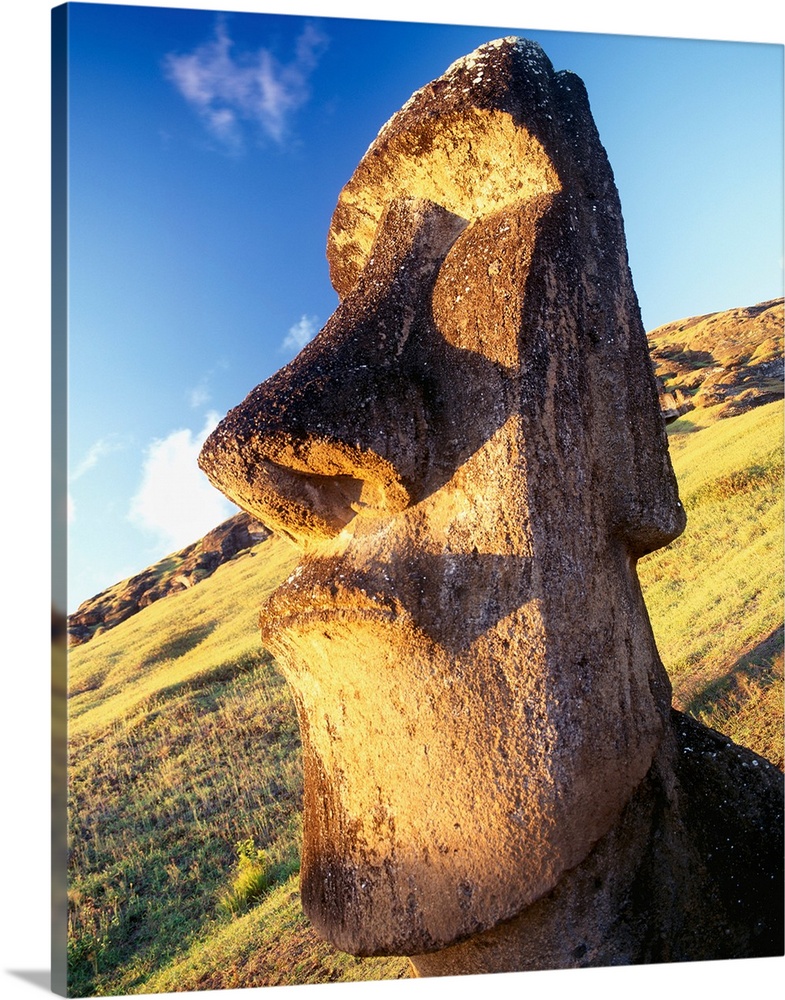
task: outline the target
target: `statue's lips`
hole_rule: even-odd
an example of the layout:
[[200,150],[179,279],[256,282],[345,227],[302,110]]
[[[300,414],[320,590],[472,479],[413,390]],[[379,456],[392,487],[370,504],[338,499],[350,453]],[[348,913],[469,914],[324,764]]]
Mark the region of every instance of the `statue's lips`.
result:
[[532,581],[532,556],[497,553],[438,553],[419,551],[415,558],[386,560],[369,558],[367,567],[357,567],[355,560],[342,557],[308,557],[261,606],[259,621],[263,640],[271,649],[279,632],[307,632],[332,623],[348,627],[369,622],[405,630],[411,636],[418,635],[456,653],[472,645],[480,636],[496,628],[498,623],[537,601]]
[[259,621],[263,639],[282,631],[298,631],[333,622],[340,622],[350,624],[368,622],[395,623],[412,618],[409,612],[397,601],[378,593],[371,596],[364,588],[346,583],[330,581],[318,584],[301,580],[299,568],[260,606]]

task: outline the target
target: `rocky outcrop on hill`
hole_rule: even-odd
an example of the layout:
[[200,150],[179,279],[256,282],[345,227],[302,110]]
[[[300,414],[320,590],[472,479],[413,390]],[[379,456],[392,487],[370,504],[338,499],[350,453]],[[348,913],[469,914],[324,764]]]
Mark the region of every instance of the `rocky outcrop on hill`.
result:
[[69,645],[76,645],[86,642],[98,632],[115,626],[157,600],[193,586],[212,574],[219,566],[239,553],[265,539],[270,533],[267,528],[244,512],[239,512],[211,531],[200,540],[82,603],[78,609],[68,620]]
[[783,397],[783,298],[754,305],[680,320],[658,327],[647,335],[660,388],[661,407],[668,423],[694,408],[719,406],[718,416],[728,417]]

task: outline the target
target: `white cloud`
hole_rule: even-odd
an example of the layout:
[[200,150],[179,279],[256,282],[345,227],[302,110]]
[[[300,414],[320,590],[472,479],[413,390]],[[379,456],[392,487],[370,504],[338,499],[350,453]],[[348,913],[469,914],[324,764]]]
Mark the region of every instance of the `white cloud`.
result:
[[169,53],[164,62],[165,73],[200,116],[209,132],[232,152],[240,152],[244,143],[244,123],[250,123],[261,129],[262,133],[280,144],[285,138],[291,117],[309,98],[308,81],[328,40],[312,25],[307,25],[297,39],[294,58],[286,64],[281,64],[269,50],[262,48],[255,52],[235,53],[223,19],[218,19],[213,40],[186,54]]
[[297,323],[290,328],[281,345],[281,350],[290,353],[298,353],[312,339],[318,330],[318,319],[314,316],[303,315]]
[[219,416],[211,411],[201,432],[195,435],[190,429],[175,430],[166,437],[152,441],[146,452],[140,488],[130,501],[129,520],[143,531],[153,536],[169,552],[182,548],[195,541],[235,512],[236,508],[212,486],[197,465],[197,457],[204,441],[217,424]]

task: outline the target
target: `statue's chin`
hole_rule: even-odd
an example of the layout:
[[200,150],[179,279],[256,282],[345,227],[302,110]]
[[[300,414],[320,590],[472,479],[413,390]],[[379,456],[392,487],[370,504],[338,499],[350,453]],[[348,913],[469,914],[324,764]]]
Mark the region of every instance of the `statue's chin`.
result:
[[[440,948],[506,920],[551,890],[566,871],[579,863],[612,825],[649,766],[659,738],[659,723],[614,726],[588,734],[577,724],[591,698],[575,698],[572,705],[553,697],[552,673],[535,601],[504,618],[460,652],[449,651],[406,619],[360,610],[291,617],[278,635],[276,656],[293,690],[303,737],[305,800],[302,882],[303,907],[319,932],[341,949],[357,954],[415,954]],[[634,733],[634,745],[619,748],[623,732]],[[652,719],[651,695],[642,717]]]

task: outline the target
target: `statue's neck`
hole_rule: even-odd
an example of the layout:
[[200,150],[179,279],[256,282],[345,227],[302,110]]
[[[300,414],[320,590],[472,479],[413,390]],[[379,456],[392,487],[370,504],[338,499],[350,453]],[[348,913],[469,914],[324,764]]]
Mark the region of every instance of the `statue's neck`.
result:
[[[427,955],[412,956],[411,961],[417,976],[456,975],[470,973],[558,969],[670,960],[667,942],[674,938],[672,924],[684,918],[680,904],[674,905],[673,886],[689,884],[688,851],[684,850],[684,832],[679,819],[673,776],[674,741],[669,728],[650,771],[625,808],[617,824],[603,837],[581,864],[567,873],[552,891],[511,920],[458,944]],[[674,859],[686,868],[683,873],[674,873]]]

